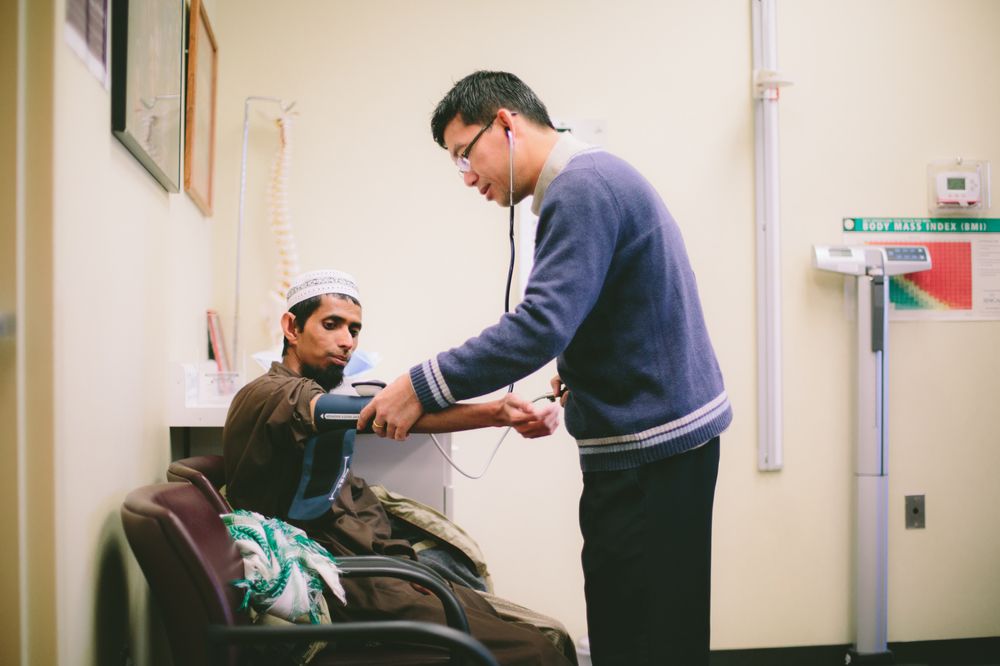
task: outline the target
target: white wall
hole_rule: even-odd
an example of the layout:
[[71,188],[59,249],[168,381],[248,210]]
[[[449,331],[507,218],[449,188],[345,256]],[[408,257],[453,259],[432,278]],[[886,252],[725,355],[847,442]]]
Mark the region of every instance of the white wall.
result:
[[168,194],[110,132],[110,95],[63,41],[64,1],[56,2],[54,170],[55,393],[54,397],[56,518],[59,664],[96,664],[118,654],[126,617],[121,606],[126,575],[134,657],[138,663],[163,663],[165,647],[155,625],[149,627],[148,587],[130,555],[120,527],[119,509],[125,494],[140,485],[163,480],[170,456],[166,411],[172,364],[205,357],[205,309],[212,305],[213,279],[212,219],[205,219],[185,194]]
[[[684,231],[737,419],[723,440],[715,522],[713,648],[846,643],[852,641],[852,482],[850,341],[839,280],[816,274],[808,264],[811,243],[837,241],[843,215],[925,215],[924,168],[929,160],[962,154],[1000,161],[1000,86],[990,63],[1000,62],[1000,4],[986,0],[779,2],[779,62],[797,84],[782,95],[782,129],[785,397],[785,469],[779,473],[757,473],[750,4],[740,1],[482,3],[317,1],[275,4],[261,0],[220,0],[216,20],[221,53],[217,303],[229,299],[243,97],[253,94],[295,99],[299,110],[290,199],[303,270],[332,265],[358,275],[366,307],[362,347],[384,354],[379,375],[389,380],[417,361],[475,334],[499,315],[506,259],[506,216],[463,188],[452,164],[429,137],[429,113],[454,80],[478,68],[515,71],[539,93],[554,116],[606,119],[609,148],[637,165],[661,192]],[[988,476],[1000,460],[995,412],[987,406],[1000,387],[999,324],[922,324],[897,325],[892,334],[890,581],[890,641],[997,635],[1000,630],[1000,538],[992,511],[1000,492]],[[563,431],[547,441],[508,441],[485,481],[457,481],[457,518],[482,542],[501,594],[561,618],[576,636],[585,632],[576,506],[581,481],[573,441]],[[255,115],[251,152],[242,309],[249,314],[271,284],[274,257],[262,202],[277,132]],[[927,493],[928,529],[903,531],[903,494]],[[462,463],[478,468],[496,433],[457,436]],[[544,392],[550,368],[518,385],[526,397]],[[263,345],[257,322],[246,319],[242,335]],[[938,82],[959,69],[957,86],[945,90]]]

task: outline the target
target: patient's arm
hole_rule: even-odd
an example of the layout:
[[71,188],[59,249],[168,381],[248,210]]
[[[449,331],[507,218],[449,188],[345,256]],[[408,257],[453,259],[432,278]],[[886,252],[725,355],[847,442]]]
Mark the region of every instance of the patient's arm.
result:
[[[440,412],[424,414],[415,424],[411,432],[426,433],[453,432],[480,428],[509,426],[515,429],[524,437],[535,438],[550,435],[559,427],[559,407],[552,403],[539,408],[515,394],[509,393],[497,400],[479,403],[458,403]],[[317,404],[324,395],[320,395],[313,398],[310,403],[311,412],[315,415],[317,410]],[[381,434],[379,428],[383,426],[373,422],[371,427],[376,434]],[[322,417],[316,415],[314,420]],[[319,429],[316,423],[313,428]]]
[[458,403],[440,412],[424,414],[414,425],[410,432],[419,433],[452,432],[487,427],[511,426],[524,437],[533,438],[550,435],[558,428],[559,420],[558,405],[548,404],[542,407],[536,407],[516,394],[508,393],[501,399],[483,403]]

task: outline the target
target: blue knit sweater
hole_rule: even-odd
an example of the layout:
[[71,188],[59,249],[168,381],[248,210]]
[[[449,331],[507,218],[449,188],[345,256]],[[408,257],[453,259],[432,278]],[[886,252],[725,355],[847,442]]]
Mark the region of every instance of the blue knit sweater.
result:
[[585,152],[574,156],[546,187],[537,229],[534,264],[521,305],[476,337],[409,370],[413,386],[425,410],[433,413],[461,400],[486,394],[532,373],[556,356],[559,374],[571,393],[565,412],[566,429],[578,440],[583,471],[625,470],[695,448],[724,431],[733,417],[721,374],[705,325],[694,277],[679,229],[658,194],[632,166],[605,152]]

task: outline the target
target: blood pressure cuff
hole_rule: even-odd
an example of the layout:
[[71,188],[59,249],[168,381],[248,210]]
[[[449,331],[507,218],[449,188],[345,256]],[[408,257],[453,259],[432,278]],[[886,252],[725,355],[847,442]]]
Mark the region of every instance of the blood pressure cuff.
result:
[[[319,433],[307,440],[304,451],[301,478],[287,515],[294,520],[312,520],[318,518],[330,509],[347,477],[354,450],[357,420],[360,412],[372,398],[366,397],[324,394],[318,399],[314,411],[314,422]],[[370,426],[364,432],[372,432]]]
[[339,429],[319,434],[310,438],[305,445],[300,481],[288,511],[288,516],[295,520],[313,520],[320,517],[330,509],[347,477],[354,450],[354,442],[356,433],[355,429]]
[[[323,433],[331,430],[348,429],[356,428],[356,424],[361,411],[370,402],[372,397],[324,394],[317,401],[314,411],[314,421],[317,432]],[[373,432],[370,424],[361,432],[366,433]]]

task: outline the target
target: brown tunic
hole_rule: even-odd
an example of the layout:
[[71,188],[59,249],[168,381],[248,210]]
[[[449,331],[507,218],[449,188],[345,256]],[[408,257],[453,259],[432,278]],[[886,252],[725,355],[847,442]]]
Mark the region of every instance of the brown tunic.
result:
[[[247,384],[233,399],[222,436],[228,497],[233,507],[252,510],[267,516],[275,516],[299,527],[336,556],[380,554],[416,558],[406,541],[391,538],[390,524],[385,511],[364,480],[350,474],[330,512],[312,521],[291,521],[286,514],[299,482],[305,441],[315,433],[309,405],[312,399],[324,391],[315,381],[297,375],[281,363],[274,363],[266,374]],[[348,601],[346,607],[328,595],[332,616],[345,620],[405,619],[445,623],[443,611],[438,598],[420,593],[408,583],[393,578],[343,579]],[[472,634],[488,646],[502,664],[517,665],[540,664],[565,665],[573,662],[560,652],[535,628],[501,619],[490,605],[472,590],[453,587],[468,616]]]

